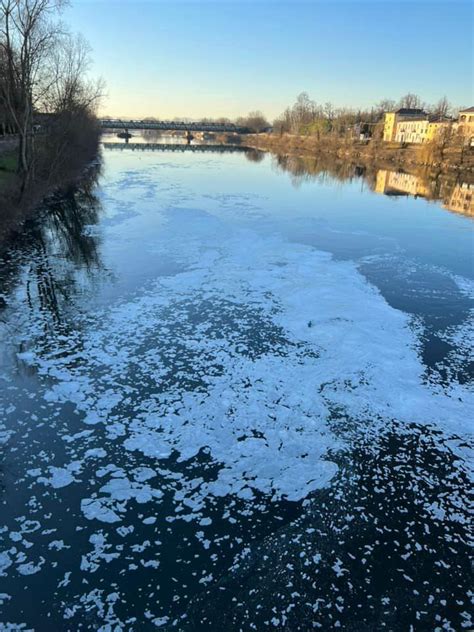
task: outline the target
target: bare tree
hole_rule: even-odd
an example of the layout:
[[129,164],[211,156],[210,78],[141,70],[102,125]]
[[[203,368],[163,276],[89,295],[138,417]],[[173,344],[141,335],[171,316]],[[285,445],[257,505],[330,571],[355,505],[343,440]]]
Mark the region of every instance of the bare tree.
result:
[[91,81],[87,79],[87,74],[91,64],[90,54],[91,50],[89,45],[81,35],[73,35],[69,33],[63,33],[56,39],[56,45],[49,58],[49,68],[45,74],[47,81],[47,89],[41,94],[41,101],[42,111],[58,114],[66,112],[73,113],[79,111],[88,111],[95,112],[104,94],[105,87],[102,80]]
[[269,122],[261,111],[254,111],[249,113],[246,117],[241,117],[236,120],[236,124],[242,127],[245,127],[256,133],[261,133],[270,126]]
[[303,92],[298,95],[296,102],[293,107],[293,112],[294,122],[297,127],[299,127],[310,124],[314,117],[315,103],[311,100],[306,92]]
[[412,93],[408,93],[401,98],[398,104],[400,108],[415,109],[423,109],[423,103],[421,99],[418,95]]
[[[0,136],[3,135],[11,129],[12,125],[12,121],[10,113],[0,96]],[[0,48],[0,95],[7,89],[7,59],[3,48]]]
[[430,109],[432,114],[436,117],[440,119],[449,117],[452,111],[452,107],[448,100],[446,96],[444,96]]
[[[0,67],[4,68],[0,82],[0,105],[6,110],[19,136],[18,168],[21,184],[21,195],[37,180],[47,181],[56,179],[86,151],[91,151],[99,136],[95,115],[104,87],[101,81],[91,81],[86,78],[90,63],[90,48],[82,37],[70,35],[60,23],[54,21],[58,13],[66,5],[66,0],[0,0]],[[47,134],[38,141],[35,136],[35,121],[40,113],[47,116]]]
[[383,99],[375,105],[375,110],[379,118],[381,118],[385,112],[391,112],[395,110],[397,106],[395,101],[391,99]]
[[55,48],[50,55],[47,76],[48,90],[43,93],[42,100],[42,111],[51,114],[54,128],[46,143],[50,157],[49,177],[54,177],[63,170],[71,150],[71,146],[80,146],[80,137],[95,127],[95,115],[99,104],[104,94],[104,83],[100,80],[92,81],[87,78],[87,73],[91,63],[90,48],[82,36],[62,33],[57,39]]
[[328,121],[330,121],[334,119],[336,113],[334,108],[331,102],[326,102],[324,105],[324,113]]
[[51,22],[51,17],[64,7],[66,0],[0,0],[0,45],[6,66],[6,80],[0,84],[0,100],[12,119],[20,138],[19,149],[19,169],[26,184],[32,173],[34,165],[33,140],[33,115],[35,106],[39,101],[43,92],[48,89],[48,83],[43,70],[48,67],[48,61],[61,28]]

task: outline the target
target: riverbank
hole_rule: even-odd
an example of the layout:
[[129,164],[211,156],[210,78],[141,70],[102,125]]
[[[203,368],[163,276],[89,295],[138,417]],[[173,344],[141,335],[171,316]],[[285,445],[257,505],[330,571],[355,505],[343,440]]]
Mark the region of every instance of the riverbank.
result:
[[17,171],[17,162],[18,140],[9,138],[0,141],[0,251],[11,235],[21,230],[23,224],[34,212],[45,198],[58,191],[66,188],[80,177],[86,166],[98,157],[100,133],[94,124],[81,135],[70,139],[67,144],[53,134],[38,140],[35,176],[28,188],[22,193],[22,183]]
[[412,145],[402,146],[398,143],[387,143],[380,141],[358,141],[328,138],[318,139],[314,136],[263,134],[254,134],[245,137],[245,144],[258,149],[281,154],[314,155],[325,155],[337,160],[389,169],[414,168],[419,167],[435,169],[439,172],[466,173],[474,173],[474,148],[450,148],[437,154],[431,155],[426,145]]

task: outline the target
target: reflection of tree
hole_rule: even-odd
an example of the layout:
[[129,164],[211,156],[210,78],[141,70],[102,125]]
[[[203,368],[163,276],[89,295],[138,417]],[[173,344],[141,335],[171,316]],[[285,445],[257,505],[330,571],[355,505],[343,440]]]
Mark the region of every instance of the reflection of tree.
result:
[[80,182],[57,194],[47,200],[34,218],[25,224],[22,234],[12,243],[8,254],[1,263],[0,294],[8,296],[19,283],[25,283],[27,303],[31,309],[39,310],[48,318],[57,323],[61,322],[61,316],[68,303],[87,279],[91,279],[96,271],[102,269],[99,252],[99,239],[90,229],[99,222],[100,202],[94,191],[100,169],[96,167],[89,170]]
[[314,181],[323,182],[331,179],[341,181],[351,180],[362,175],[366,175],[366,169],[347,162],[342,160],[336,160],[327,156],[311,156],[283,155],[279,154],[274,156],[273,167],[278,171],[288,172],[291,176],[292,184],[296,187],[300,186],[303,182]]
[[[147,129],[141,131],[141,134],[144,140],[148,142],[156,142],[160,140],[164,135],[162,130]],[[169,136],[169,131],[168,134]]]
[[[350,162],[325,155],[309,156],[287,155],[278,154],[273,156],[273,169],[289,173],[293,186],[298,187],[303,183],[309,181],[322,183],[330,179],[343,182],[361,179],[370,190],[388,195],[399,194],[421,196],[429,200],[440,200],[450,211],[455,204],[457,212],[462,212],[457,207],[469,207],[469,214],[473,214],[472,204],[468,204],[469,191],[474,189],[474,177],[469,174],[459,175],[432,170],[426,168],[412,168],[407,171],[396,171],[387,168],[379,169],[372,163],[359,166]],[[379,178],[381,174],[387,174],[386,180]],[[397,185],[393,183],[399,181]]]
[[77,265],[84,266],[90,270],[99,267],[98,240],[86,229],[97,224],[99,219],[100,202],[94,191],[97,182],[97,168],[77,186],[71,187],[65,192],[55,197],[49,202],[46,217],[46,224],[42,228],[50,233],[62,255]]
[[244,154],[247,159],[251,162],[259,163],[262,162],[265,156],[265,152],[253,148],[249,148]]

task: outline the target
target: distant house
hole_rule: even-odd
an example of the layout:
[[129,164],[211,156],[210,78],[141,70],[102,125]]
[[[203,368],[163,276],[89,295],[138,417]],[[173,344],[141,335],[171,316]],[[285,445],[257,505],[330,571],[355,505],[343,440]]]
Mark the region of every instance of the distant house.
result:
[[425,142],[428,131],[429,123],[428,115],[424,115],[406,120],[400,120],[397,124],[395,132],[395,141],[401,143],[421,143]]
[[430,118],[426,138],[426,142],[430,142],[445,131],[450,129],[453,125],[454,121],[449,118]]
[[348,130],[352,133],[352,137],[362,141],[370,139],[372,135],[369,124],[367,123],[359,122],[354,125],[349,127]]
[[425,115],[425,116],[405,121],[400,121],[397,126],[395,137],[395,142],[421,144],[432,140],[439,135],[445,130],[450,128],[453,124],[453,120],[445,117],[443,118]]
[[462,110],[459,111],[459,123],[463,125],[474,125],[474,107],[471,107],[466,109]]
[[396,140],[396,134],[399,123],[404,122],[420,120],[423,120],[428,116],[424,110],[415,108],[399,108],[398,110],[385,113],[383,139],[388,142],[392,142]]
[[472,145],[474,144],[474,107],[470,107],[459,111],[459,117],[456,126],[458,133],[465,137],[467,144]]
[[388,142],[422,144],[433,140],[447,130],[462,134],[466,139],[466,143],[474,144],[474,107],[459,112],[459,119],[456,123],[448,117],[436,117],[430,116],[422,110],[402,108],[394,112],[386,112],[384,122],[384,140]]

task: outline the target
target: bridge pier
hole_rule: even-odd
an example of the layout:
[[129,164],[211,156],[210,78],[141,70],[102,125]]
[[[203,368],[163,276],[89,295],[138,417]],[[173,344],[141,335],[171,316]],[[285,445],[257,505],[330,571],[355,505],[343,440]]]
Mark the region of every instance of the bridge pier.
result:
[[129,143],[130,138],[132,138],[132,134],[130,134],[128,128],[124,126],[123,131],[118,133],[117,136],[117,137],[125,140],[125,143]]

